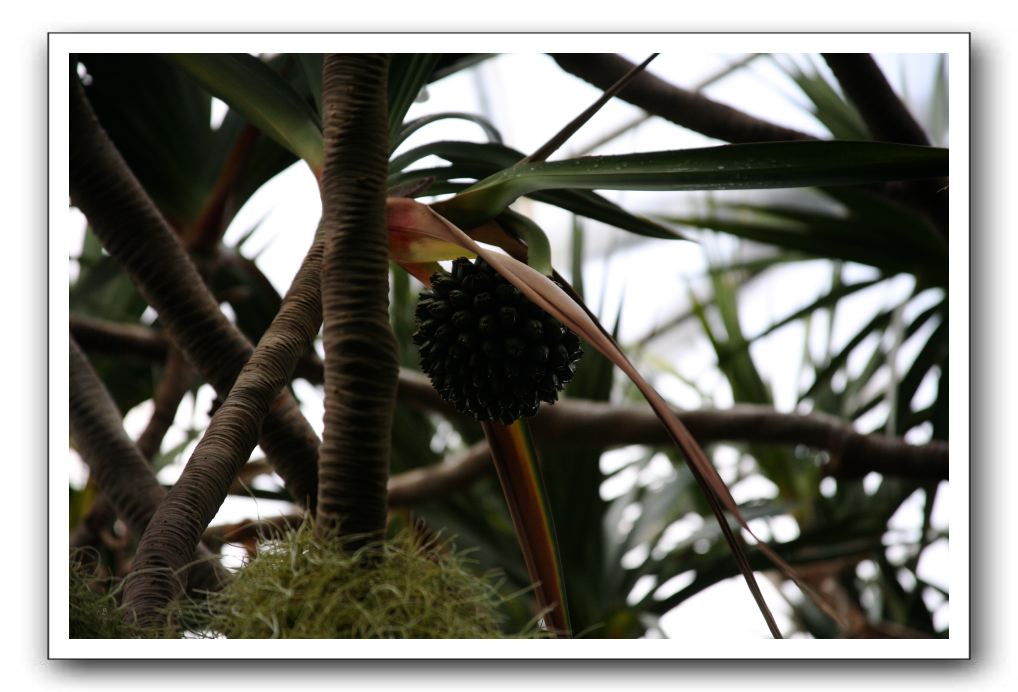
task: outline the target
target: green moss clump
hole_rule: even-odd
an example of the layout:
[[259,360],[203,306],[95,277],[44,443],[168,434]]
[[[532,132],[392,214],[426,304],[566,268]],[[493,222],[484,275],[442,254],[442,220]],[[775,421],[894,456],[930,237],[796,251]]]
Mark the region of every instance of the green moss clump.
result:
[[118,606],[111,580],[97,576],[89,566],[92,561],[80,553],[71,555],[69,574],[69,638],[88,639],[133,638],[141,635],[139,631],[123,622],[122,613]]
[[502,600],[494,584],[469,572],[462,558],[445,547],[423,549],[405,532],[386,542],[367,547],[353,554],[345,552],[339,543],[318,539],[309,523],[277,540],[267,543],[221,592],[213,596],[206,605],[211,611],[207,634],[237,638],[502,638],[498,608]]

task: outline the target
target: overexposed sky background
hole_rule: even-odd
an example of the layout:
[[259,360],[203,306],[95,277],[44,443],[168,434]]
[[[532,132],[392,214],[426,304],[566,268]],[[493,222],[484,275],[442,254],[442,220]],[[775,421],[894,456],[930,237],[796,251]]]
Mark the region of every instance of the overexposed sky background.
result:
[[[620,340],[624,347],[688,307],[687,290],[703,290],[700,278],[709,263],[732,259],[741,247],[729,238],[709,237],[702,244],[644,239],[586,220],[584,281],[592,310],[613,317],[624,300]],[[441,111],[465,111],[483,114],[501,131],[505,143],[526,153],[535,149],[598,96],[594,88],[562,71],[547,55],[513,54],[498,57],[428,87],[425,97],[412,107],[408,119]],[[264,186],[239,213],[224,237],[228,246],[258,225],[245,247],[281,294],[285,292],[311,241],[320,211],[317,187],[307,167],[297,163]],[[770,57],[764,57],[706,87],[707,95],[783,125],[820,135],[825,132],[809,113],[803,96]],[[689,600],[664,619],[665,630],[672,637],[695,631],[697,637],[767,637],[766,628],[742,580],[729,580]],[[653,384],[678,407],[725,406],[733,403],[726,383],[714,366],[714,352],[695,326],[653,342],[650,351],[713,395],[708,403],[678,377],[655,371]],[[607,154],[707,146],[718,142],[653,118],[594,151],[590,144],[641,114],[640,110],[616,99],[605,107],[552,159],[589,153]],[[820,295],[830,284],[829,262],[819,261],[771,271],[739,297],[740,316],[746,333],[752,336]],[[801,325],[791,325],[753,344],[752,353],[773,393],[779,409],[791,410],[795,402],[805,330]],[[935,61],[932,55],[878,55],[890,81],[917,106],[914,110],[921,121],[927,113]],[[903,277],[889,289],[884,285],[845,300],[834,326],[834,344],[843,343],[877,310],[896,303],[912,289],[911,280]],[[745,55],[669,56],[666,52],[651,64],[650,71],[690,89],[718,74]],[[604,192],[629,210],[651,214],[680,214],[702,208],[709,196],[705,193]],[[549,235],[557,268],[567,276],[572,215],[559,209],[523,200],[516,207],[536,220]],[[205,427],[212,393],[206,386],[195,401],[186,400],[178,413],[177,424],[163,443],[164,451],[180,443],[187,427]],[[478,126],[461,121],[444,121],[427,126],[413,136],[402,148],[442,139],[483,140]],[[287,504],[230,497],[214,523],[288,512]],[[920,568],[921,577],[946,587],[948,552],[946,540],[929,547]],[[310,422],[321,433],[321,389],[299,381],[294,387]],[[771,496],[773,485],[763,479],[749,480],[732,490],[739,502]],[[917,532],[921,497],[913,496],[891,523],[903,531]],[[771,531],[777,541],[791,540],[799,531],[791,518],[753,527],[764,537]],[[135,436],[147,422],[152,406],[147,402],[129,413],[124,426]],[[614,498],[638,479],[624,471],[606,482],[603,495]],[[68,216],[72,257],[79,250],[83,221],[73,209]],[[615,468],[636,453],[627,448],[604,455],[605,469]],[[653,464],[640,482],[653,482],[672,472],[668,464]],[[169,482],[179,474],[193,444],[161,477]],[[765,594],[780,618],[782,597],[763,579]],[[864,279],[876,273],[867,267],[849,265],[849,278]],[[907,363],[924,337],[921,333],[899,355]],[[946,528],[946,508],[938,501],[933,525]],[[676,541],[697,528],[680,526],[673,533]],[[718,456],[723,475],[736,460]],[[72,482],[83,482],[81,467],[72,467]],[[781,56],[779,60],[807,64],[802,57]],[[946,604],[938,612],[938,620],[947,621]],[[223,109],[217,108],[212,119],[222,118]],[[643,60],[644,55],[627,55],[633,61]],[[769,193],[745,193],[746,199]],[[824,71],[822,60],[812,64]]]

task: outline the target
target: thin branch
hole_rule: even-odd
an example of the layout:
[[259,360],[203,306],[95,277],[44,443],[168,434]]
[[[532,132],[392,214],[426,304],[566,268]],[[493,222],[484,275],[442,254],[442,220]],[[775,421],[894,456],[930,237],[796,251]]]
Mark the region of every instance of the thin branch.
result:
[[402,473],[392,477],[388,485],[390,507],[398,507],[413,506],[457,491],[469,486],[486,472],[492,469],[490,452],[487,441],[481,440],[462,452],[440,463]]
[[121,355],[126,354],[160,360],[166,358],[168,343],[164,336],[154,329],[140,325],[115,322],[71,314],[70,319],[70,331],[82,350],[91,353],[97,353]]
[[185,233],[185,244],[192,252],[209,253],[214,251],[236,210],[230,204],[238,178],[244,171],[251,157],[253,147],[259,136],[259,130],[249,123],[242,129],[224,162],[217,179],[196,221]]
[[[784,414],[765,407],[745,405],[725,410],[676,411],[677,415],[701,445],[724,442],[807,446],[831,454],[825,473],[836,478],[859,478],[870,472],[919,480],[948,480],[948,444],[940,440],[921,445],[911,445],[899,438],[858,433],[849,424],[822,414]],[[620,407],[604,403],[565,398],[553,406],[545,406],[531,424],[535,437],[544,445],[599,449],[636,444],[663,446],[672,442],[649,407],[631,406]],[[390,482],[390,505],[407,506],[431,500],[464,488],[490,469],[487,445],[482,442],[443,462],[394,476]]]
[[143,456],[151,461],[158,453],[163,439],[173,423],[181,401],[197,379],[197,375],[177,349],[172,347],[166,359],[166,364],[161,378],[153,396],[153,411],[148,423],[138,438],[136,444]]
[[[171,342],[159,331],[153,328],[140,325],[125,324],[106,320],[70,315],[70,332],[85,352],[92,353],[139,356],[156,360],[162,360],[173,346]],[[323,362],[311,348],[298,362],[294,372],[294,377],[303,379],[312,384],[323,384]]]
[[277,516],[269,519],[253,520],[247,520],[236,523],[213,526],[209,527],[203,534],[203,541],[212,550],[219,552],[225,544],[247,544],[253,541],[261,539],[280,538],[290,531],[299,527],[307,518],[300,514]]
[[[765,121],[691,91],[673,85],[648,72],[643,72],[635,77],[618,97],[652,114],[715,139],[737,143],[815,139],[810,135]],[[551,54],[556,62],[566,71],[601,89],[607,88],[633,68],[633,63],[615,54]]]
[[[827,472],[837,477],[860,477],[871,471],[889,475],[920,479],[948,479],[948,448],[946,442],[934,441],[924,445],[911,445],[898,438],[881,435],[865,435],[854,430],[851,425],[834,417],[819,413],[806,414],[782,413],[763,406],[740,405],[730,409],[718,410],[676,411],[699,443],[735,442],[784,445],[800,445],[827,452],[832,456]],[[666,445],[669,440],[656,417],[647,406],[615,406],[605,403],[566,399],[551,407],[544,407],[532,424],[536,436],[543,439],[559,438],[581,446],[598,448],[631,444]]]

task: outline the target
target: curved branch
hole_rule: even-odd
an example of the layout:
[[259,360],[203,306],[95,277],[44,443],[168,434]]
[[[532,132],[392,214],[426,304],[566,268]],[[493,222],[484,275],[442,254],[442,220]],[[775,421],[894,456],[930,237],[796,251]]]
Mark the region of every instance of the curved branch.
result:
[[[763,406],[740,405],[730,409],[676,412],[701,445],[722,441],[805,446],[829,452],[831,456],[830,473],[839,477],[858,477],[872,471],[886,474],[933,480],[948,479],[948,448],[946,442],[935,441],[925,445],[911,445],[898,438],[881,435],[865,435],[854,430],[850,424],[821,413],[806,414],[782,413]],[[561,438],[582,446],[597,448],[631,444],[668,444],[668,438],[650,408],[639,406],[615,406],[598,402],[566,399],[552,407],[544,407],[532,425],[536,436],[545,439]]]
[[177,349],[171,348],[167,356],[164,371],[153,396],[153,411],[148,423],[136,441],[136,446],[145,458],[151,460],[157,455],[164,437],[173,423],[181,401],[196,379],[196,374]]
[[[646,71],[635,77],[622,91],[618,97],[652,114],[715,139],[735,143],[816,139],[807,134],[762,120],[696,93],[671,84]],[[617,54],[550,54],[561,68],[602,90],[607,88],[635,66]]]
[[[160,319],[181,351],[221,396],[225,397],[253,350],[249,342],[222,313],[180,243],[128,167],[98,121],[76,76],[70,76],[70,186],[72,203],[82,211],[106,250],[123,266],[150,305],[159,313]],[[260,444],[295,497],[313,499],[317,496],[317,436],[301,414],[293,397],[285,393],[265,422]]]
[[[109,393],[72,337],[69,342],[69,416],[71,432],[78,451],[94,476],[97,485],[116,513],[136,536],[142,536],[165,496],[151,466],[124,431],[119,412]],[[181,567],[192,561],[191,584],[200,588],[213,589],[222,584],[226,574],[217,562],[207,559],[207,551],[197,550],[197,542],[191,549]]]
[[[724,442],[802,445],[831,453],[828,474],[841,478],[860,477],[872,471],[887,475],[930,480],[947,480],[949,471],[947,442],[935,440],[923,445],[912,445],[899,438],[858,432],[846,421],[821,413],[801,414],[780,412],[765,406],[740,405],[729,409],[675,412],[701,445]],[[552,406],[543,406],[530,424],[535,436],[545,444],[600,448],[632,444],[667,445],[670,439],[650,407],[635,405],[622,406],[579,399],[564,399]],[[449,417],[457,414],[441,398],[423,374],[401,368],[398,392],[400,403],[417,408],[437,412]]]
[[490,450],[486,441],[482,440],[449,459],[433,465],[401,473],[391,478],[388,485],[389,503],[390,507],[403,507],[417,505],[465,488],[486,472],[492,469]]
[[325,56],[323,72],[325,159],[323,170],[323,225],[326,237],[321,284],[325,357],[325,427],[319,459],[319,499],[316,529],[322,534],[335,533],[350,540],[353,549],[384,533],[390,440],[398,369],[395,339],[388,317],[388,240],[384,207],[388,156],[386,90],[389,56],[380,54],[339,54]]
[[[235,478],[258,441],[260,428],[271,407],[279,414],[281,399],[277,396],[290,380],[296,363],[308,348],[319,329],[321,309],[318,281],[324,247],[321,225],[313,243],[275,317],[213,418],[180,477],[158,509],[142,539],[124,591],[127,613],[145,627],[158,624],[161,610],[178,594],[180,585],[172,576],[185,562],[225,499]],[[309,504],[308,498],[297,498]]]
[[[827,452],[832,456],[825,473],[836,478],[859,478],[870,472],[919,480],[948,480],[948,443],[936,440],[923,445],[911,445],[899,438],[858,433],[847,423],[823,414],[785,414],[765,407],[744,405],[732,409],[675,412],[701,445],[721,442],[802,445]],[[632,444],[667,445],[672,442],[649,407],[630,406],[620,407],[600,402],[566,399],[545,408],[530,423],[535,436],[542,444],[599,449]],[[463,489],[490,469],[487,444],[480,442],[446,461],[400,474],[390,479],[390,505],[409,507]]]
[[[172,424],[180,402],[194,378],[194,372],[175,348],[170,347],[164,371],[153,397],[153,412],[146,427],[134,444],[144,459],[151,461],[156,454],[167,431]],[[105,496],[100,496],[77,525],[71,539],[71,545],[77,547],[98,545],[103,539],[103,534],[111,529],[116,515]],[[137,337],[150,344],[154,341],[166,351],[166,344],[158,334],[146,328],[112,323],[115,327],[128,327],[132,337]],[[74,326],[75,318],[71,317],[71,335],[76,339]],[[101,328],[92,332],[102,338]],[[120,353],[117,348],[108,348],[109,352]],[[110,342],[106,341],[105,346],[110,347]]]
[[203,534],[203,541],[211,550],[220,551],[225,544],[248,544],[254,541],[276,538],[283,538],[286,534],[299,528],[306,519],[303,515],[281,515],[273,518],[254,520],[246,520],[241,522],[209,527]]

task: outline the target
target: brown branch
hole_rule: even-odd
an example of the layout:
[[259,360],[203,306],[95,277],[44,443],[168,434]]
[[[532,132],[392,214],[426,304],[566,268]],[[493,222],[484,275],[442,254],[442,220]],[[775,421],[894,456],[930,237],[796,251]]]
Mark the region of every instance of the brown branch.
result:
[[165,358],[167,353],[167,341],[163,335],[154,329],[140,325],[115,322],[71,314],[70,319],[70,332],[79,345],[81,349],[89,353],[96,353],[120,355],[127,354],[158,360]]
[[[720,410],[676,411],[678,415],[701,445],[724,441],[784,445],[801,445],[828,452],[832,457],[827,471],[838,478],[860,477],[871,471],[891,475],[930,480],[946,480],[948,476],[948,448],[946,442],[936,441],[923,445],[911,445],[898,438],[881,435],[867,435],[857,432],[848,423],[821,413],[803,414],[783,413],[761,406],[740,405],[730,409]],[[605,403],[566,399],[551,407],[544,407],[532,424],[535,436],[545,441],[568,440],[568,444],[598,448],[631,444],[665,445],[670,441],[657,418],[649,408],[641,406],[615,406]]]
[[[699,443],[736,442],[805,446],[829,452],[832,458],[827,472],[839,478],[860,477],[871,471],[888,475],[942,481],[948,479],[948,448],[946,442],[936,440],[924,445],[910,445],[900,438],[856,432],[849,423],[822,413],[800,414],[779,412],[764,406],[741,405],[730,409],[718,410],[675,411]],[[671,441],[659,420],[649,407],[636,405],[621,406],[578,399],[563,399],[553,406],[543,406],[531,424],[535,436],[545,444],[600,448],[632,444],[665,445]],[[440,397],[423,374],[401,368],[398,393],[401,404],[441,413],[447,417],[458,415]]]
[[868,53],[851,53],[841,54],[823,53],[823,57],[837,79],[846,96],[858,111],[874,139],[880,141],[919,145],[930,145],[928,137],[890,85],[874,59]]
[[[890,85],[873,57],[866,53],[832,54],[825,52],[824,57],[849,101],[856,107],[873,138],[882,141],[926,146],[930,144],[929,138]],[[887,192],[913,207],[922,210],[944,236],[948,237],[948,196],[946,192],[946,179],[915,181],[886,187]]]
[[[69,338],[69,408],[71,433],[81,457],[88,465],[98,487],[131,532],[140,537],[150,523],[165,495],[151,466],[124,431],[119,411],[102,382],[74,340]],[[207,553],[195,543],[180,567],[196,559],[191,570],[191,584],[212,589],[223,583],[225,575],[218,563],[207,559]]]
[[[671,84],[648,72],[643,72],[635,77],[619,94],[620,98],[652,114],[715,139],[736,143],[815,139],[810,135],[762,120],[696,93]],[[617,54],[551,54],[552,58],[566,71],[601,89],[606,89],[635,66]]]
[[402,507],[413,506],[455,492],[468,486],[487,471],[492,469],[490,452],[487,442],[482,440],[449,459],[437,464],[401,473],[391,478],[388,485],[390,507]]
[[[258,441],[259,434],[270,408],[280,409],[279,393],[292,378],[293,369],[316,335],[320,326],[321,301],[317,286],[325,242],[320,228],[278,312],[212,420],[177,482],[159,507],[140,543],[131,573],[126,581],[125,598],[127,617],[136,619],[143,626],[159,625],[161,611],[177,595],[180,585],[172,576],[181,567],[222,504],[233,482]],[[309,499],[297,497],[306,505]]]
[[164,437],[173,423],[181,401],[197,378],[196,373],[176,348],[171,348],[166,360],[166,364],[161,378],[153,396],[153,412],[145,428],[137,439],[136,445],[146,459],[152,460],[158,453]]
[[[105,249],[119,262],[157,313],[171,338],[204,378],[224,397],[231,390],[239,372],[252,354],[252,346],[221,311],[176,236],[126,164],[94,114],[77,76],[70,73],[70,187],[72,203],[83,212]],[[264,423],[260,443],[295,497],[313,499],[317,496],[317,436],[301,414],[294,398],[285,392]]]
[[[823,414],[785,414],[763,407],[745,405],[726,410],[676,411],[677,415],[701,445],[722,442],[792,445],[801,445],[828,452],[832,456],[825,473],[838,478],[859,478],[870,472],[919,480],[948,480],[948,444],[940,440],[921,445],[911,445],[899,438],[858,433],[847,423]],[[530,423],[535,437],[541,444],[598,449],[635,444],[659,446],[672,443],[657,417],[648,407],[620,406],[575,399],[565,399],[552,406],[545,406]],[[490,468],[487,444],[481,442],[449,460],[394,476],[390,482],[390,505],[408,506],[434,499],[466,487]]]
[[268,519],[256,520],[247,520],[235,523],[213,526],[209,527],[203,534],[203,541],[212,550],[219,552],[225,544],[240,544],[247,545],[259,539],[278,538],[284,536],[287,532],[298,528],[307,518],[299,514],[292,515],[282,515]]
[[252,148],[258,136],[258,130],[252,125],[248,124],[242,129],[224,162],[217,179],[205,202],[204,206],[193,226],[185,231],[185,244],[192,252],[209,253],[214,250],[227,226],[232,210],[228,210],[228,203],[238,179],[251,157]]
[[[124,355],[133,355],[158,360],[163,359],[172,345],[161,332],[150,327],[120,323],[106,320],[70,315],[70,332],[83,350],[89,353]],[[324,379],[322,362],[312,348],[298,361],[293,377],[303,379],[312,384],[322,384]],[[423,384],[428,384],[426,378]]]

